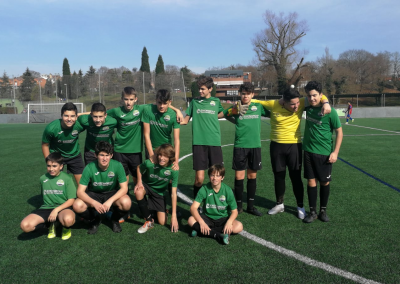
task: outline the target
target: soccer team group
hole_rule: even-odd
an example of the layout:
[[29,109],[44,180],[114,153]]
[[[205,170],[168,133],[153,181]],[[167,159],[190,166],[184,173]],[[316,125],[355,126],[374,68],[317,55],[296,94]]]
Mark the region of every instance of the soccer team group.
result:
[[[270,157],[273,170],[276,204],[267,214],[273,215],[284,211],[285,177],[288,170],[297,204],[297,216],[308,224],[317,219],[325,222],[329,221],[326,211],[330,190],[332,165],[337,159],[343,136],[341,125],[336,110],[330,107],[327,99],[322,93],[321,83],[310,81],[305,88],[308,98],[301,98],[297,90],[288,87],[281,100],[260,101],[254,99],[254,87],[250,82],[240,85],[240,102],[224,110],[219,99],[211,96],[214,81],[209,77],[200,77],[197,82],[201,97],[192,99],[184,118],[179,110],[171,105],[171,93],[166,90],[159,90],[156,95],[156,104],[136,105],[137,97],[134,87],[125,87],[122,92],[123,106],[109,110],[101,103],[93,104],[90,113],[79,113],[74,103],[66,103],[61,109],[61,119],[53,121],[46,126],[42,139],[42,150],[47,166],[47,173],[40,177],[43,205],[24,218],[21,223],[21,229],[25,232],[48,228],[48,238],[56,238],[56,225],[62,224],[62,240],[69,239],[77,216],[88,224],[88,234],[96,234],[104,214],[111,219],[113,232],[122,232],[120,223],[129,217],[132,201],[128,193],[129,174],[133,176],[135,200],[146,223],[137,231],[142,234],[154,227],[154,221],[165,226],[169,214],[166,208],[166,195],[171,195],[171,216],[170,225],[172,233],[178,231],[177,189],[179,172],[180,126],[185,125],[192,119],[192,136],[193,168],[195,172],[194,191],[194,201],[190,209],[191,215],[187,222],[192,229],[191,236],[203,236],[213,238],[223,244],[228,244],[230,235],[243,231],[243,224],[235,219],[243,210],[244,181],[247,173],[247,213],[257,216],[263,215],[254,206],[257,183],[257,171],[261,169],[261,116],[270,117],[271,130]],[[223,183],[225,171],[221,146],[221,133],[218,119],[224,117],[236,126],[232,166],[235,173],[234,189]],[[301,173],[304,159],[304,177],[308,180],[307,189],[310,212],[306,214],[304,207],[304,190]],[[84,159],[83,163],[78,140],[79,134],[86,130]],[[300,123],[304,109],[306,113],[306,124],[303,142],[301,138]],[[320,209],[317,215],[317,181],[320,185]],[[78,187],[70,176],[63,171],[64,164],[73,175]],[[144,140],[146,161],[142,161],[143,140]],[[206,170],[210,181],[203,186]],[[336,140],[333,144],[332,131],[336,131]],[[115,143],[112,136],[116,128]]]

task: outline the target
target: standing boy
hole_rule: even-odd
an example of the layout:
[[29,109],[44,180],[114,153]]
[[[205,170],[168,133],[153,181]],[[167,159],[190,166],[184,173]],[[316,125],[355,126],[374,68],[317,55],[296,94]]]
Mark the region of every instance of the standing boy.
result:
[[[123,167],[118,161],[112,160],[113,152],[113,146],[105,141],[101,141],[96,144],[95,153],[97,160],[90,163],[84,169],[77,192],[78,197],[73,205],[74,211],[81,215],[86,220],[91,221],[91,226],[87,234],[95,234],[101,222],[101,218],[99,214],[107,213],[113,205],[112,224],[112,231],[118,233],[122,231],[121,227],[118,220],[129,211],[131,206],[131,198],[127,195],[128,189],[128,184]],[[98,214],[96,216],[96,210]]]
[[348,102],[348,106],[346,112],[347,113],[346,118],[346,124],[348,124],[349,118],[353,123],[354,121],[355,120],[351,117],[352,111],[353,106],[352,106],[351,102]]
[[265,116],[269,117],[269,111],[265,110],[261,104],[257,103],[252,103],[251,100],[254,96],[254,86],[250,83],[246,82],[240,86],[239,91],[241,98],[241,104],[248,106],[247,112],[243,115],[237,114],[233,114],[233,107],[228,108],[223,112],[226,117],[233,117],[236,127],[232,167],[235,171],[235,183],[234,190],[239,214],[243,211],[242,202],[245,173],[247,168],[247,212],[256,216],[263,216],[254,206],[254,201],[256,190],[256,183],[257,171],[262,169],[261,158],[261,140],[260,136],[261,126],[261,116]]
[[25,232],[30,232],[40,227],[49,226],[49,231],[48,238],[56,238],[56,222],[58,221],[63,225],[62,236],[62,240],[68,240],[71,236],[71,231],[70,227],[75,223],[75,214],[72,210],[72,206],[76,197],[76,188],[72,179],[68,174],[62,172],[63,166],[63,159],[60,153],[56,152],[53,152],[46,157],[47,173],[40,178],[41,190],[43,200],[43,204],[39,209],[35,210],[21,221],[21,229]]
[[[224,244],[229,244],[229,237],[232,233],[236,234],[241,232],[244,229],[242,223],[236,220],[238,213],[236,202],[231,188],[222,182],[225,174],[225,168],[221,165],[212,165],[208,171],[210,182],[203,186],[199,191],[191,207],[190,211],[192,215],[188,220],[188,224],[194,229],[190,235],[194,237],[199,235],[213,238]],[[198,212],[198,208],[204,200],[203,210],[204,214],[200,215]]]
[[[305,88],[310,106],[306,108],[306,124],[303,142],[304,158],[304,176],[308,181],[307,190],[310,209],[310,214],[304,220],[305,223],[310,223],[317,219],[316,207],[318,191],[317,190],[317,180],[320,184],[320,211],[318,216],[321,221],[328,223],[329,219],[326,214],[326,208],[328,201],[330,190],[330,185],[332,170],[332,164],[336,162],[343,137],[342,127],[336,110],[332,108],[331,113],[324,116],[320,116],[321,107],[322,85],[315,81],[309,81]],[[333,149],[333,142],[332,135],[333,129],[336,133],[336,139],[335,146]]]
[[186,111],[187,116],[181,124],[186,125],[192,116],[193,118],[192,133],[193,170],[195,170],[194,195],[195,198],[204,181],[204,171],[212,165],[216,164],[223,165],[223,159],[221,145],[221,138],[220,127],[218,119],[218,114],[224,111],[218,98],[211,97],[212,87],[213,89],[213,81],[211,77],[200,77],[197,82],[200,94],[201,97],[193,99],[190,103],[189,107]]
[[55,120],[47,125],[42,136],[42,151],[45,159],[51,152],[59,152],[64,159],[64,163],[68,166],[68,172],[73,174],[78,185],[82,174],[84,166],[80,152],[80,147],[78,138],[80,133],[84,130],[83,128],[77,120],[77,108],[73,103],[69,102],[69,103],[64,104],[61,110],[61,114],[62,118],[58,120]]

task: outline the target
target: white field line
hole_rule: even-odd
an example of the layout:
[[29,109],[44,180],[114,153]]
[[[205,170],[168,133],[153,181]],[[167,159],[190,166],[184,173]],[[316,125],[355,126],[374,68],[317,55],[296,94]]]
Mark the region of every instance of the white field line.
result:
[[[240,235],[277,252],[287,256],[295,259],[306,264],[326,271],[333,274],[346,278],[358,283],[373,284],[379,284],[381,283],[368,279],[364,278],[355,274],[348,272],[327,264],[312,259],[308,257],[302,255],[290,250],[284,248],[273,243],[260,238],[243,230]],[[177,196],[190,206],[193,202],[189,197],[184,194],[178,189]],[[193,154],[191,153],[180,158],[179,161],[181,161]],[[222,145],[221,147],[232,146],[233,144]],[[269,140],[261,140],[264,141],[270,141]]]
[[387,132],[395,133],[400,134],[400,132],[393,131],[382,129],[370,127],[357,125],[351,124],[347,124],[346,126],[358,127],[363,128],[369,129],[382,131]]

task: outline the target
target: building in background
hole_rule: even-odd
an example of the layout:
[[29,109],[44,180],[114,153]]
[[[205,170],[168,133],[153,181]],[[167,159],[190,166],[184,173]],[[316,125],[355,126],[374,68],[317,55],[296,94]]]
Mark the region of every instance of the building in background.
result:
[[239,95],[238,91],[241,84],[245,82],[251,82],[251,72],[245,72],[242,70],[211,70],[205,72],[205,76],[213,77],[212,78],[216,87],[216,96],[218,97],[231,96],[235,96]]

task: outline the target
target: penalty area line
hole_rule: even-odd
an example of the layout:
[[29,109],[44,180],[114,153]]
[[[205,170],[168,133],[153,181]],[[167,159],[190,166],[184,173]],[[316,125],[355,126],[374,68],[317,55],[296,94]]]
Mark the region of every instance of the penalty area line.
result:
[[[381,283],[368,279],[364,278],[360,276],[335,267],[325,263],[314,260],[310,258],[297,253],[291,250],[286,249],[271,242],[265,240],[243,230],[240,235],[261,245],[291,258],[293,258],[305,264],[324,270],[328,272],[351,280],[358,283],[373,284],[379,284]],[[191,198],[184,194],[178,189],[177,192],[177,196],[183,201],[189,205],[191,205],[193,202]],[[188,157],[193,155],[193,152],[180,158],[179,161],[181,161]],[[221,147],[232,146],[233,144],[222,145]]]

